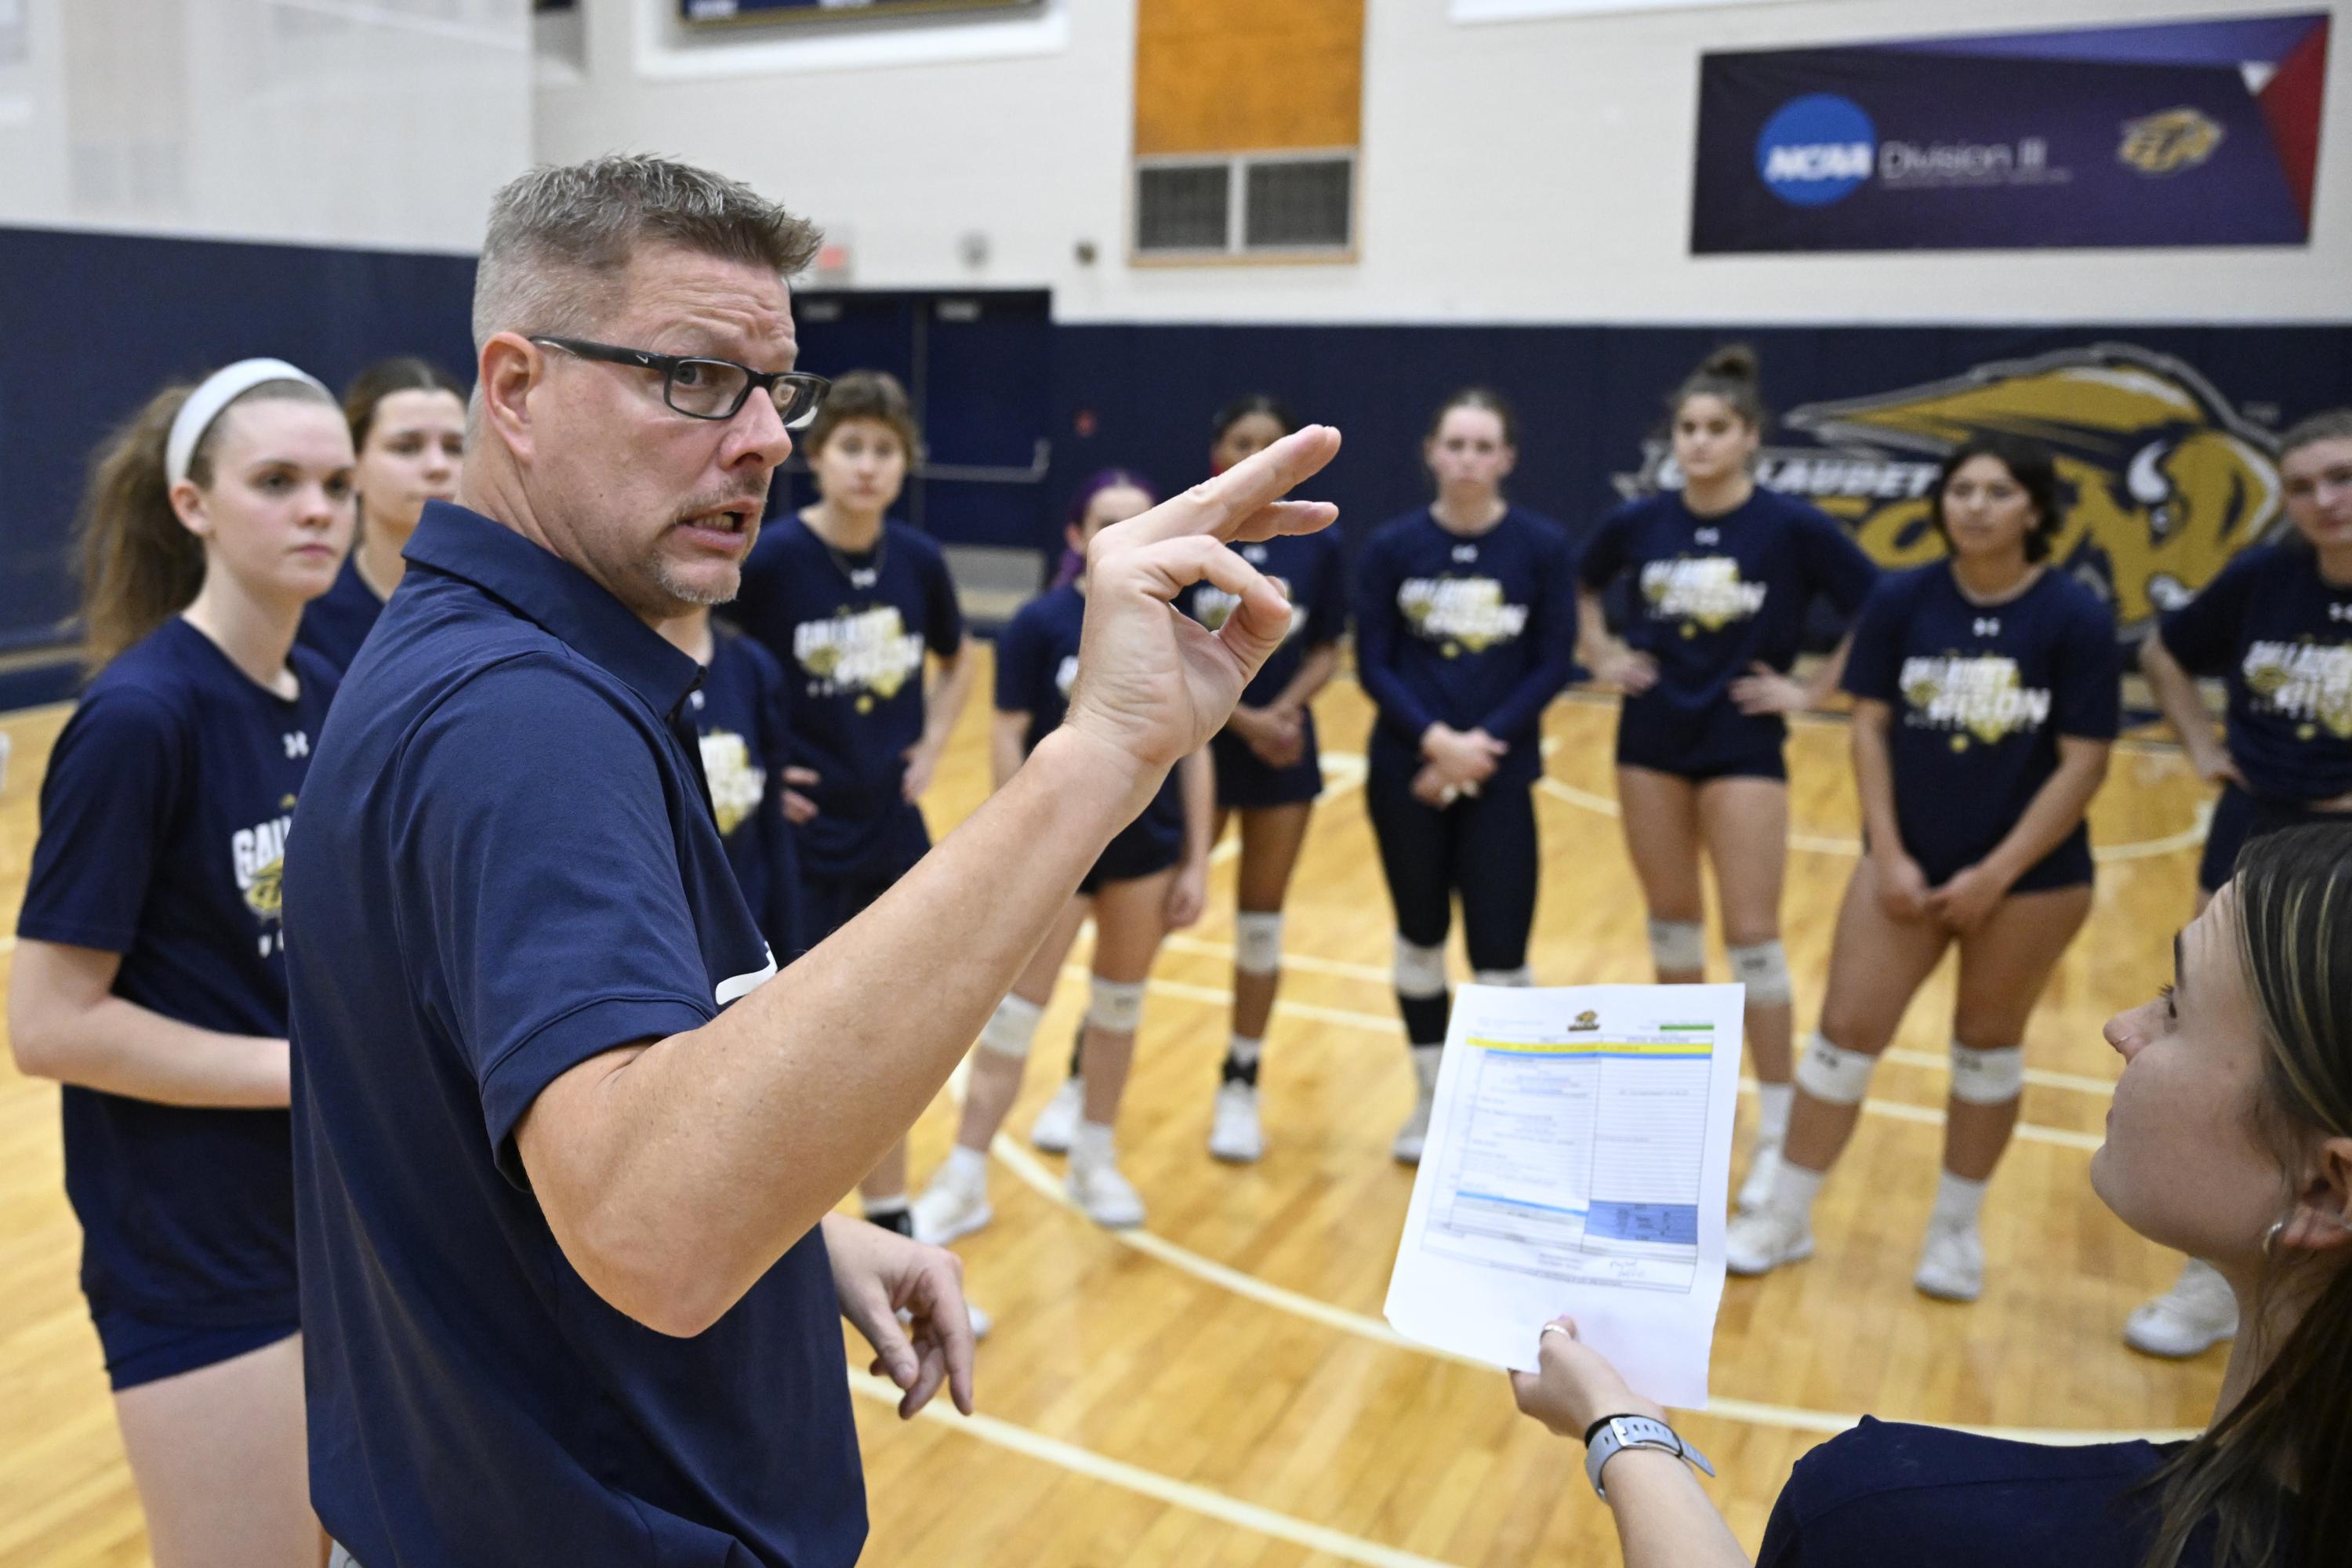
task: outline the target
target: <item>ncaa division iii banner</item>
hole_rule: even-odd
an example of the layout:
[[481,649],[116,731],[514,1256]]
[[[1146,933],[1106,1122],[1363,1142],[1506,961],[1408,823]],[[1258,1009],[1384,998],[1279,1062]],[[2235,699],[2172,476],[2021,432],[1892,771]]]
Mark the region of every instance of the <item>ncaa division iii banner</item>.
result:
[[2020,247],[2302,245],[2308,239],[2329,31],[2326,12],[2069,31],[1985,36],[1855,47],[1704,55],[1691,239],[1695,253]]

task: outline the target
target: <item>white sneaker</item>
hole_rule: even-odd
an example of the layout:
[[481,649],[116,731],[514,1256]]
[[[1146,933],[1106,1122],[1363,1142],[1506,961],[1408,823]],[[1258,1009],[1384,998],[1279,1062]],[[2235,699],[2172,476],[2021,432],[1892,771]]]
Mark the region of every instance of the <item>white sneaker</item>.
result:
[[910,1206],[916,1240],[940,1247],[984,1228],[993,1218],[984,1181],[974,1183],[959,1180],[950,1166],[943,1165]]
[[1391,1154],[1396,1161],[1410,1165],[1418,1165],[1423,1153],[1432,1113],[1433,1095],[1424,1092],[1418,1096],[1415,1107],[1392,1141]]
[[2143,1304],[2129,1315],[2123,1333],[2127,1345],[2145,1353],[2172,1359],[2189,1358],[2234,1337],[2239,1324],[2236,1300],[2223,1278],[2207,1263],[2189,1258],[2171,1290]]
[[1759,1276],[1785,1265],[1802,1261],[1813,1256],[1814,1241],[1808,1215],[1786,1206],[1769,1204],[1734,1215],[1727,1222],[1726,1233],[1726,1265],[1730,1273],[1742,1276]]
[[1914,1279],[1915,1288],[1927,1296],[1947,1301],[1969,1302],[1979,1299],[1983,1289],[1984,1256],[1980,1236],[1975,1226],[1930,1222]]
[[1034,1147],[1045,1152],[1061,1154],[1069,1152],[1083,1110],[1084,1090],[1082,1079],[1073,1077],[1067,1079],[1038,1115],[1030,1131],[1030,1140]]
[[1783,1145],[1783,1137],[1759,1137],[1751,1155],[1751,1162],[1736,1198],[1735,1208],[1740,1215],[1759,1212],[1766,1206]]
[[1256,1089],[1249,1083],[1234,1080],[1222,1083],[1217,1092],[1207,1150],[1217,1160],[1239,1163],[1255,1163],[1264,1153],[1264,1139]]
[[1067,1180],[1067,1190],[1072,1200],[1094,1222],[1108,1228],[1119,1229],[1139,1226],[1145,1220],[1145,1207],[1139,1192],[1118,1170],[1112,1160],[1073,1160]]

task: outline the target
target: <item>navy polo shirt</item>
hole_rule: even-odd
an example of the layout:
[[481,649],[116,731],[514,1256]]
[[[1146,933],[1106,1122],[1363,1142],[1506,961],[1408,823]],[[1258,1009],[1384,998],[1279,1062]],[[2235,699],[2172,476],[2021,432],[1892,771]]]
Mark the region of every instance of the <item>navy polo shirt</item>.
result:
[[1386,522],[1368,540],[1357,562],[1353,589],[1360,680],[1379,709],[1371,752],[1398,766],[1417,766],[1421,736],[1433,721],[1462,731],[1481,728],[1511,747],[1496,770],[1497,782],[1528,784],[1541,772],[1539,733],[1542,712],[1573,675],[1578,621],[1571,556],[1566,533],[1558,523],[1513,505],[1493,527],[1475,537],[1452,533],[1425,507]]
[[349,669],[361,646],[381,615],[384,603],[359,572],[356,547],[347,555],[330,590],[305,606],[298,635],[298,645],[313,650],[338,672]]
[[[286,947],[282,855],[336,683],[331,670],[299,647],[289,658],[299,689],[289,700],[254,683],[204,634],[177,616],[110,662],[93,681],[57,739],[40,792],[40,828],[17,929],[22,938],[121,954],[112,994],[168,1019],[226,1034],[275,1038],[286,1035]],[[232,1328],[292,1325],[297,1310],[288,1113],[279,1110],[173,1106],[68,1084],[62,1094],[66,1189],[85,1233],[80,1280],[94,1312],[123,1311],[173,1325]]]
[[[1854,696],[1888,704],[1894,712],[1888,738],[1894,801],[1903,847],[1936,883],[1980,860],[2004,839],[2059,766],[2059,737],[2112,742],[2119,728],[2120,659],[2112,612],[2090,589],[2061,572],[2047,570],[2024,592],[2000,605],[1978,605],[1962,595],[1948,561],[1883,577],[1858,616],[1843,687]],[[2079,822],[2060,848],[2087,866],[2088,827]]]
[[295,1167],[313,1502],[326,1529],[369,1568],[517,1568],[525,1564],[848,1565],[859,1555],[866,1522],[835,1291],[821,1233],[812,1230],[712,1327],[690,1340],[664,1336],[612,1309],[572,1270],[530,1191],[513,1142],[514,1127],[547,1083],[593,1056],[697,1027],[772,973],[772,959],[730,873],[684,710],[698,668],[583,574],[515,531],[436,501],[405,551],[411,567],[347,679],[320,744],[286,870],[286,903],[304,930],[288,969],[294,1053]]
[[2333,584],[2321,576],[2315,551],[2300,541],[2244,550],[2187,605],[2163,616],[2158,630],[2164,647],[2192,675],[2224,677],[2228,691],[2227,747],[2252,794],[2264,799],[2293,805],[2326,799],[2352,791],[2352,584]]

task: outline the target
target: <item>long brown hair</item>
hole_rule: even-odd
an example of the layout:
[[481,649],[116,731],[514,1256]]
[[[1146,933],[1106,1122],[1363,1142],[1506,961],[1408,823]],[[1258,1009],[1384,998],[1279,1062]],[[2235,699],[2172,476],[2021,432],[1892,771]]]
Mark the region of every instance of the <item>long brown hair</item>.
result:
[[[172,423],[195,385],[183,383],[159,392],[111,434],[98,450],[74,528],[87,669],[93,674],[189,605],[203,584],[206,564],[203,543],[182,523],[171,503],[165,454]],[[190,457],[187,479],[202,490],[212,488],[214,454],[227,410],[251,401],[274,398],[333,403],[326,395],[305,382],[282,380],[261,383],[230,402],[203,432]]]
[[[2216,1568],[2259,1568],[2335,1560],[2352,1537],[2352,1267],[2324,1253],[2300,1253],[2273,1260],[2260,1292],[2266,1301],[2291,1289],[2309,1302],[2246,1395],[2155,1478],[2160,1516],[2149,1568],[2175,1568],[2192,1534],[2211,1520]],[[2253,1120],[2282,1163],[2282,1210],[2294,1199],[2288,1173],[2303,1166],[2315,1137],[2352,1137],[2352,826],[2320,826],[2268,835],[2245,847],[2235,871],[2238,958],[2261,1025],[2264,1066]],[[2301,1278],[2320,1269],[2332,1270],[2323,1280]]]

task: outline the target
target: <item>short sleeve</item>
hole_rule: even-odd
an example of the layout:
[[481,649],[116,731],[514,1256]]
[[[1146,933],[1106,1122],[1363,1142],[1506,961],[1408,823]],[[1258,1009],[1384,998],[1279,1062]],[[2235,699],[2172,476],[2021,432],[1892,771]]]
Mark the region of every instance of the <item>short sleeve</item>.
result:
[[1852,616],[1864,603],[1881,576],[1878,567],[1841,526],[1809,509],[1799,523],[1799,535],[1809,578],[1814,590],[1829,599],[1841,615]]
[[[423,720],[401,759],[396,785],[408,826],[398,854],[411,879],[402,924],[425,947],[419,990],[442,1016],[477,1082],[491,1147],[506,1163],[512,1129],[546,1085],[577,1064],[613,1048],[698,1027],[717,1011],[684,884],[653,732],[579,675],[551,659],[523,658],[495,668],[460,688]],[[560,826],[551,816],[551,791],[561,795]]]
[[927,550],[924,558],[925,609],[924,624],[926,646],[934,656],[943,658],[952,658],[963,644],[964,623],[954,585],[943,556],[935,546]]
[[996,651],[993,707],[1003,712],[1032,712],[1035,708],[1044,644],[1037,616],[1025,606],[999,634]]
[[1853,628],[1853,643],[1842,679],[1843,689],[1856,698],[1893,704],[1900,701],[1901,630],[1904,617],[1903,605],[1898,602],[1902,579],[1890,576],[1879,584],[1865,599]]
[[40,791],[40,824],[17,931],[27,939],[126,954],[133,947],[157,861],[189,784],[184,721],[162,699],[142,690],[100,688],[87,697],[59,733]]
[[2084,740],[2113,741],[2120,731],[2121,658],[2112,615],[2084,592],[2073,596],[2079,602],[2068,621],[2054,680],[2053,705],[2054,725],[2058,733]]
[[1307,605],[1309,619],[1305,639],[1309,647],[1329,647],[1339,643],[1345,634],[1349,614],[1348,593],[1342,556],[1337,542],[1327,535],[1318,537],[1315,584]]
[[1583,586],[1596,592],[1605,590],[1628,566],[1633,521],[1629,509],[1622,507],[1607,515],[1587,542],[1578,565],[1578,576]]
[[2165,650],[2191,675],[2218,676],[2226,672],[2238,655],[2257,558],[2249,556],[2235,560],[2184,605],[2161,616],[2158,632]]

